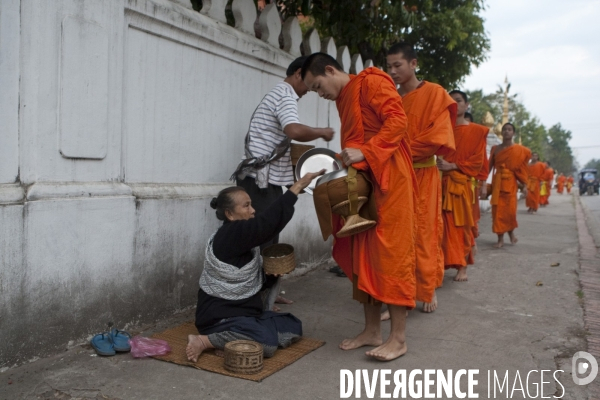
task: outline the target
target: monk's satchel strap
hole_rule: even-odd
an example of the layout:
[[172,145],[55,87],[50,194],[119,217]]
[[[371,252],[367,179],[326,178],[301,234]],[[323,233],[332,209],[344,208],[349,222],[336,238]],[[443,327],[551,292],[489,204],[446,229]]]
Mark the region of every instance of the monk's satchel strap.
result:
[[[250,150],[249,146],[250,138],[250,126],[249,127],[245,139],[245,159],[240,162],[229,180],[234,181],[238,178],[242,181],[251,172],[256,172],[256,182],[259,188],[263,189],[268,187],[269,164],[285,155],[291,143],[291,139],[287,137],[274,148],[270,155],[260,156],[254,156]],[[250,119],[250,125],[259,106],[263,102],[261,101],[253,113]]]
[[418,169],[431,167],[436,166],[436,160],[435,156],[432,156],[426,160],[422,162],[417,163],[413,163],[413,169]]

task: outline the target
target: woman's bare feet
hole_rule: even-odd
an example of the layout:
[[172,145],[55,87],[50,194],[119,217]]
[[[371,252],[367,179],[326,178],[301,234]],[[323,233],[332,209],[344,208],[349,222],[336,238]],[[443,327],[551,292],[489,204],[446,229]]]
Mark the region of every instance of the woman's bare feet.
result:
[[286,298],[280,295],[278,295],[275,300],[275,303],[282,304],[291,304],[295,303],[293,301]]
[[188,344],[186,348],[186,354],[189,361],[197,362],[198,359],[202,352],[210,348],[215,348],[209,341],[207,336],[197,335],[188,335]]
[[407,352],[407,347],[405,342],[401,342],[390,337],[384,344],[372,350],[366,352],[365,354],[378,360],[383,361],[390,361],[395,359],[403,355]]
[[343,340],[339,346],[340,349],[345,350],[352,350],[360,347],[367,346],[380,346],[382,343],[381,332],[375,332],[377,331],[370,332],[364,331],[354,338]]
[[429,303],[423,303],[423,307],[422,311],[426,313],[430,313],[434,312],[437,308],[437,297],[435,293],[435,291],[431,302]]
[[453,280],[456,282],[461,282],[468,281],[467,272],[467,268],[466,266],[459,269],[458,270],[457,274]]

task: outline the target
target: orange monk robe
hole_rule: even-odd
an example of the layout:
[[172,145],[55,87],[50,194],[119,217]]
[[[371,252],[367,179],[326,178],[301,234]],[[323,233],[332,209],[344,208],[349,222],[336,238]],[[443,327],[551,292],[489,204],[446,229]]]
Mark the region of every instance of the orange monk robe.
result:
[[491,198],[493,225],[492,229],[495,234],[502,234],[512,231],[519,226],[516,218],[517,210],[517,196],[518,186],[517,181],[527,185],[529,174],[528,163],[531,157],[531,151],[527,148],[518,144],[514,144],[506,148],[499,150],[496,154],[496,145],[491,151],[495,172],[492,183],[492,198]]
[[[484,154],[484,162],[482,167],[479,173],[475,177],[473,189],[474,193],[474,200],[472,205],[474,225],[472,230],[473,232],[473,237],[475,238],[479,237],[479,229],[478,225],[481,218],[481,214],[479,200],[479,192],[481,185],[479,182],[484,182],[487,180],[489,173],[489,162],[487,154],[487,150]],[[486,144],[487,142],[487,134],[489,133],[489,129],[483,126],[479,125],[486,130]],[[471,125],[476,125],[478,124],[471,123]]]
[[540,199],[541,181],[543,180],[546,168],[546,164],[539,161],[533,164],[529,164],[528,169],[529,176],[527,185],[527,189],[526,206],[530,209],[537,211],[539,207]]
[[[541,189],[540,200],[540,205],[549,205],[549,198],[551,194],[552,184],[554,181],[554,170],[551,168],[547,168],[545,172],[542,184],[543,188]],[[542,193],[546,193],[543,196]],[[544,189],[545,186],[545,191]]]
[[467,265],[466,258],[469,254],[474,243],[472,228],[474,224],[472,211],[473,197],[473,190],[471,178],[477,176],[483,166],[485,157],[487,131],[484,131],[476,124],[454,126],[456,151],[444,158],[448,162],[456,164],[459,169],[443,173],[442,184],[442,215],[444,222],[444,234],[442,245],[445,268],[460,268]]
[[[407,118],[404,112],[401,99],[391,78],[378,68],[369,68],[356,75],[350,75],[351,80],[342,90],[336,102],[341,122],[341,148],[360,148],[365,157],[364,161],[353,164],[356,169],[367,172],[374,187],[371,195],[375,197],[378,221],[376,227],[352,236],[334,240],[333,256],[348,277],[357,276],[356,287],[376,300],[389,304],[413,308],[415,304],[415,269],[416,199],[418,188],[412,165],[412,158],[406,133]],[[333,214],[334,234],[343,226],[341,219]]]
[[567,193],[571,194],[570,193],[574,183],[574,178],[571,176],[570,175],[567,179],[566,183]]
[[551,189],[551,185],[549,180],[553,174],[552,169],[545,164],[546,166],[544,173],[541,179],[540,186],[540,196],[539,205],[549,205],[548,199]]
[[402,100],[408,119],[408,133],[414,169],[419,188],[417,210],[416,263],[417,300],[428,303],[432,301],[436,288],[442,285],[444,274],[444,266],[441,245],[443,234],[443,223],[441,213],[441,181],[439,171],[435,163],[435,156],[446,156],[455,149],[453,128],[456,120],[457,104],[440,85],[423,81],[419,87],[404,96]]
[[559,194],[563,194],[565,185],[567,179],[564,175],[560,175],[557,179],[557,191]]

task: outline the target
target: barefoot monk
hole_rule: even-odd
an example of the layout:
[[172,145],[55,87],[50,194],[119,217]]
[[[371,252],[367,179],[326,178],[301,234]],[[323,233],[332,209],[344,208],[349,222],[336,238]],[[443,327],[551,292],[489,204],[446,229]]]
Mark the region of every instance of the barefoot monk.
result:
[[[417,66],[417,55],[412,45],[407,43],[397,43],[389,49],[387,57],[388,72],[397,85],[408,120],[408,133],[412,155],[413,165],[419,187],[419,196],[417,206],[416,267],[416,300],[423,302],[423,312],[433,312],[437,307],[437,299],[434,291],[442,285],[444,274],[443,254],[441,250],[441,243],[443,235],[443,223],[441,213],[441,183],[440,174],[435,162],[437,156],[446,156],[455,149],[453,128],[456,118],[456,104],[443,88],[437,84],[419,80],[415,73]],[[389,318],[387,314],[384,319]]]
[[528,182],[528,164],[532,152],[527,148],[518,144],[514,144],[512,140],[515,132],[514,126],[507,122],[502,128],[503,143],[492,148],[490,158],[490,167],[495,169],[492,184],[492,197],[490,202],[492,206],[493,231],[498,237],[498,242],[495,247],[501,248],[504,243],[504,234],[508,233],[512,244],[516,244],[517,240],[513,230],[518,227],[516,215],[517,211],[517,199],[518,183],[523,184],[523,191]]
[[457,119],[454,132],[456,151],[443,159],[437,159],[438,168],[443,171],[442,186],[442,214],[444,222],[444,235],[442,245],[445,269],[453,268],[458,270],[455,281],[467,281],[467,258],[473,263],[473,258],[471,252],[474,245],[473,229],[474,225],[472,206],[475,199],[473,188],[474,179],[480,172],[484,165],[488,129],[478,124],[472,124],[463,117],[468,105],[467,95],[463,92],[456,90],[449,93],[457,104]]
[[[342,159],[344,163],[366,173],[373,186],[372,194],[377,208],[377,226],[361,233],[334,241],[333,257],[353,283],[353,298],[364,304],[365,324],[364,331],[354,338],[345,340],[340,345],[340,349],[349,350],[364,346],[376,346],[373,350],[367,351],[365,355],[381,360],[391,360],[404,354],[407,350],[405,331],[406,310],[415,308],[415,242],[416,222],[415,211],[417,187],[407,135],[407,119],[403,109],[401,99],[391,78],[378,68],[369,68],[356,75],[346,74],[334,58],[324,53],[316,53],[308,57],[302,68],[302,76],[309,89],[318,93],[320,97],[335,101],[341,121],[341,137]],[[387,304],[391,315],[391,332],[387,341],[382,343],[380,312],[382,303]],[[334,221],[334,233],[341,228],[340,221],[337,217]]]
[[527,186],[527,191],[526,204],[528,208],[528,213],[536,213],[539,207],[540,199],[541,183],[543,180],[546,168],[546,164],[540,161],[538,153],[532,153],[531,161],[528,167],[528,172],[529,174]]

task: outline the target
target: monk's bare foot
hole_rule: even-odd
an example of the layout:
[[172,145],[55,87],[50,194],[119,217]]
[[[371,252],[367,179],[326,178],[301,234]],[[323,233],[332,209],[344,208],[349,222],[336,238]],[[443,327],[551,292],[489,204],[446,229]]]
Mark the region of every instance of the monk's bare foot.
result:
[[518,238],[513,234],[515,233],[509,232],[509,236],[511,244],[513,244],[513,245],[517,243],[518,242]]
[[407,347],[405,342],[401,342],[390,338],[382,345],[372,350],[366,352],[365,354],[378,360],[383,361],[390,361],[395,359],[403,355],[407,352]]
[[286,298],[280,295],[278,295],[275,300],[275,303],[282,304],[293,304],[293,301]]
[[437,308],[437,297],[435,293],[435,291],[431,302],[429,303],[423,303],[423,307],[422,311],[426,313],[430,313],[434,312]]
[[360,347],[367,346],[380,346],[382,343],[381,332],[368,332],[364,331],[354,338],[348,339],[343,340],[339,346],[340,349],[345,350],[352,350]]
[[382,313],[381,314],[380,319],[381,321],[385,321],[390,320],[390,314],[387,310]]
[[457,274],[453,280],[456,282],[461,282],[468,281],[467,272],[467,267],[463,267],[459,269],[458,270]]
[[189,361],[197,362],[198,359],[202,352],[207,349],[206,345],[200,336],[201,335],[188,335],[188,344],[186,348],[186,356]]
[[478,252],[478,247],[476,243],[472,246],[472,252],[473,256],[476,256]]
[[501,235],[496,235],[498,236],[498,240],[497,244],[492,247],[498,248],[502,248],[504,244],[504,236],[503,234]]

